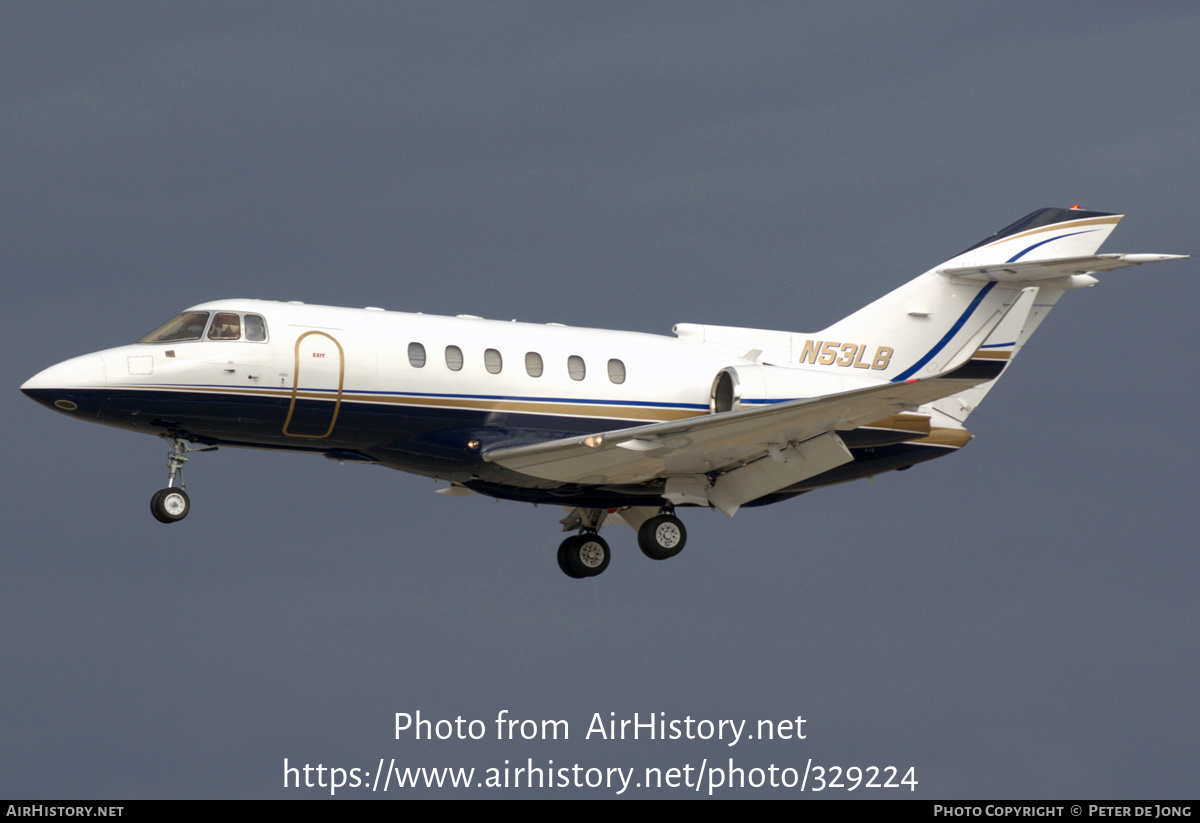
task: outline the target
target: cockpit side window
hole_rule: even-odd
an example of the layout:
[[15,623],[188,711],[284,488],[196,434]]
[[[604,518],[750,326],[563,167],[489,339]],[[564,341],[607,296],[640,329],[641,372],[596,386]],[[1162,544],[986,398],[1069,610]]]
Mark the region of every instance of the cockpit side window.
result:
[[235,340],[240,339],[241,333],[240,317],[234,313],[217,313],[214,317],[207,337],[212,340]]
[[262,342],[267,339],[267,335],[265,321],[262,316],[255,314],[246,314],[244,317],[244,324],[245,340],[255,342]]
[[210,314],[203,311],[189,311],[178,315],[138,340],[139,343],[154,343],[199,340],[202,336]]

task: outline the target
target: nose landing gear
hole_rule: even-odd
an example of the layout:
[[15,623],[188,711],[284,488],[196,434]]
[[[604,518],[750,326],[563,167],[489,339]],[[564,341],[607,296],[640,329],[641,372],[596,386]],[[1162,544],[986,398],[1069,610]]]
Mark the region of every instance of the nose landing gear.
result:
[[[170,445],[167,463],[169,474],[167,488],[161,489],[152,496],[150,507],[154,517],[162,523],[174,523],[185,518],[190,510],[190,500],[184,488],[182,477],[182,468],[188,459],[186,455],[191,452],[210,451],[216,450],[215,446],[197,449],[192,449],[186,440],[176,436],[164,434],[160,436]],[[179,487],[175,487],[178,479]]]
[[157,520],[164,523],[172,523],[182,519],[186,516],[190,508],[190,501],[185,491],[181,488],[166,488],[154,493],[150,505],[152,513]]

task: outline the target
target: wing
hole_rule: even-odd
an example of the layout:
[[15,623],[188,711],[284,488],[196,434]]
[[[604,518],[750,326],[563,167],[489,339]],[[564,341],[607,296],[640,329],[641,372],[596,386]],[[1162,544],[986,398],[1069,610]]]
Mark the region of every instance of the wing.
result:
[[972,360],[941,376],[902,383],[888,383],[816,398],[785,401],[768,406],[641,426],[523,446],[486,451],[483,459],[537,478],[588,485],[627,485],[667,478],[665,497],[674,501],[716,506],[730,515],[746,502],[853,460],[852,456],[835,432],[854,428],[978,385],[996,376],[995,363],[980,364]]

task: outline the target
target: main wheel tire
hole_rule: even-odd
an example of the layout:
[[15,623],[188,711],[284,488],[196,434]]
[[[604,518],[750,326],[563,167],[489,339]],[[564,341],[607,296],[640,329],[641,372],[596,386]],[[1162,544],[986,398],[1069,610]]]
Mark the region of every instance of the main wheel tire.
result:
[[638,544],[643,553],[651,559],[662,560],[675,556],[685,547],[687,536],[686,529],[681,521],[673,515],[658,515],[645,521],[638,531]]
[[577,574],[571,567],[568,561],[568,548],[570,543],[577,538],[575,535],[564,540],[560,545],[557,552],[557,562],[562,572],[573,579],[581,579],[584,575]]
[[156,492],[152,497],[150,504],[150,509],[154,517],[161,522],[170,522],[165,520],[164,520],[159,507],[160,499],[166,490],[164,489]]
[[565,552],[568,566],[581,577],[591,577],[599,575],[608,567],[611,557],[611,553],[607,542],[597,534],[593,532],[585,532],[567,541]]
[[159,491],[151,498],[151,510],[156,519],[164,523],[174,523],[185,518],[190,510],[190,501],[185,491],[180,488],[167,488]]

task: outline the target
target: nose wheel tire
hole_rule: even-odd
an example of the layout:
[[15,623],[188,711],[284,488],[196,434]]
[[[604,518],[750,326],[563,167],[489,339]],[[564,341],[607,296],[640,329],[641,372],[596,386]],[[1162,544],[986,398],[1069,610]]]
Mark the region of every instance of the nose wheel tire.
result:
[[646,556],[656,560],[667,559],[676,555],[683,549],[687,538],[686,530],[682,522],[673,515],[658,515],[645,521],[638,531],[638,539],[639,547]]
[[584,532],[564,541],[559,547],[559,566],[568,576],[578,579],[600,575],[608,566],[612,555],[607,542],[594,532]]
[[190,501],[185,491],[180,488],[167,488],[156,492],[152,498],[150,506],[152,513],[157,520],[164,523],[173,523],[183,519],[188,513],[190,509]]

